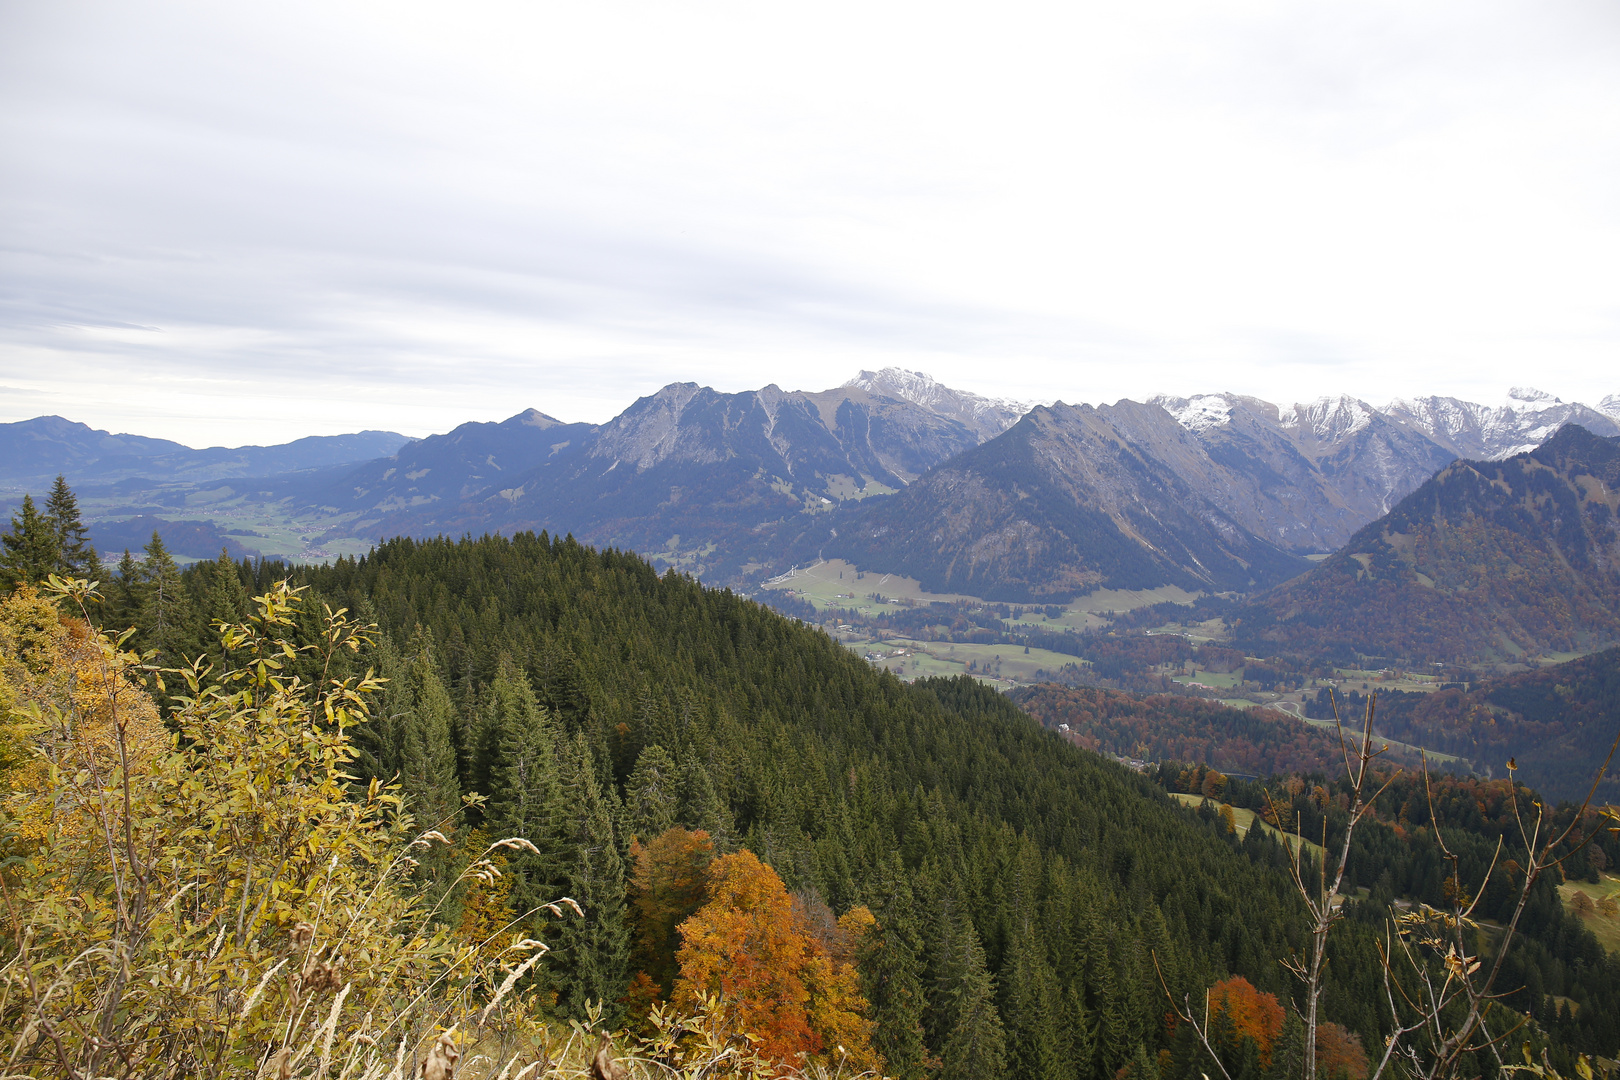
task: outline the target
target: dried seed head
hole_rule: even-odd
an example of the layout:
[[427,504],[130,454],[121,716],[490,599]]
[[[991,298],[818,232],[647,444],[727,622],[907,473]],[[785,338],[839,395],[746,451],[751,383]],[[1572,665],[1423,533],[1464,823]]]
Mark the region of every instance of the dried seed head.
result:
[[289,936],[291,945],[295,949],[301,949],[305,947],[312,941],[315,934],[315,928],[313,924],[306,922],[299,922],[292,929]]
[[579,903],[572,898],[565,896],[559,902],[570,906],[578,916],[583,917],[584,913]]
[[527,851],[532,854],[539,855],[540,853],[537,847],[527,839],[520,837],[511,837],[494,842],[488,850],[492,851],[501,848],[510,848]]

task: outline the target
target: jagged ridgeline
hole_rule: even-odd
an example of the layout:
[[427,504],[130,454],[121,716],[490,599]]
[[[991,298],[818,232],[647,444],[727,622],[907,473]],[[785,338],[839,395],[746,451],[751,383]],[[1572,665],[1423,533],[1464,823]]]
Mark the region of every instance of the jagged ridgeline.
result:
[[[675,823],[716,833],[721,849],[746,846],[775,868],[807,905],[869,906],[882,927],[882,947],[864,962],[865,985],[891,1076],[922,1076],[926,1059],[945,1057],[946,1075],[960,1075],[987,1046],[1003,1055],[988,1076],[1107,1078],[1136,1055],[1171,1048],[1152,953],[1179,995],[1234,972],[1279,995],[1290,991],[1278,959],[1301,941],[1301,920],[1275,845],[1259,838],[1241,843],[1178,809],[1141,777],[1048,734],[1000,695],[968,679],[907,684],[869,668],[823,634],[728,593],[655,571],[633,555],[523,533],[513,538],[387,542],[365,559],[300,571],[314,598],[378,620],[387,635],[380,659],[396,681],[369,743],[379,768],[399,767],[420,800],[443,806],[468,789],[488,794],[491,819],[552,799],[531,818],[549,863],[517,868],[571,890],[590,910],[581,930],[556,945],[558,1010],[578,1010],[586,997],[617,1001],[631,976],[624,880],[629,838]],[[1373,988],[1371,964],[1347,963],[1328,1003],[1330,1015],[1378,1046]],[[548,763],[526,778],[518,759]]]

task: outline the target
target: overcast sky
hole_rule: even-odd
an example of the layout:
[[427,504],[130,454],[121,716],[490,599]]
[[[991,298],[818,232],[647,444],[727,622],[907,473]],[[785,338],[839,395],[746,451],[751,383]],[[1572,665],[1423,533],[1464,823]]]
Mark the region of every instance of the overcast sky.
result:
[[534,406],[565,420],[604,420],[666,382],[692,380],[723,389],[827,389],[865,368],[899,365],[987,395],[1076,402],[1229,389],[1287,402],[1345,391],[1379,404],[1396,395],[1443,394],[1494,402],[1519,383],[1591,403],[1620,387],[1620,6],[1611,2],[943,3],[181,3],[0,1],[0,421],[53,413],[113,429],[227,446],[376,427],[420,435]]

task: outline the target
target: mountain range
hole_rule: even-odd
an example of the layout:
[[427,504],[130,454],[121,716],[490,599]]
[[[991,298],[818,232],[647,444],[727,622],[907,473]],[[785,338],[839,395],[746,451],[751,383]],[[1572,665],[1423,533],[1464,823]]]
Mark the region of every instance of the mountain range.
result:
[[395,432],[369,431],[333,436],[314,436],[279,445],[194,449],[173,441],[126,434],[114,434],[53,415],[0,425],[0,487],[21,490],[45,488],[61,473],[75,485],[116,482],[135,477],[160,478],[168,482],[205,482],[224,478],[264,477],[360,462],[393,454],[412,440]]
[[[385,536],[544,529],[600,545],[633,548],[661,563],[746,587],[796,561],[840,554],[867,569],[915,576],[944,591],[1049,602],[1101,587],[1135,589],[1170,583],[1198,591],[1250,593],[1306,570],[1299,556],[1333,552],[1462,454],[1480,460],[1513,456],[1570,421],[1598,436],[1620,435],[1620,394],[1591,407],[1521,388],[1493,407],[1444,398],[1397,401],[1383,408],[1344,396],[1288,406],[1228,393],[1097,406],[1014,402],[953,390],[922,373],[892,369],[861,372],[843,386],[820,392],[761,390],[727,394],[690,383],[672,383],[603,424],[569,423],[531,408],[499,423],[472,423],[417,441],[384,431],[302,440],[282,446],[194,450],[166,441],[108,433],[53,417],[0,426],[0,484],[39,491],[59,471],[75,484],[102,485],[101,512],[118,520],[219,507],[275,506],[308,552],[345,536],[359,549]],[[265,528],[231,533],[270,541]]]

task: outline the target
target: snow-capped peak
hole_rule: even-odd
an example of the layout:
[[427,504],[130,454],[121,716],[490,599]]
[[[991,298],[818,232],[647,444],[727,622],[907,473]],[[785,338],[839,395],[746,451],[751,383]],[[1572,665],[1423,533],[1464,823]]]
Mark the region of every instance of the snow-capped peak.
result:
[[1186,398],[1173,397],[1168,395],[1157,395],[1149,399],[1149,404],[1155,404],[1169,412],[1181,426],[1194,433],[1199,433],[1230,423],[1233,411],[1231,396],[1226,394],[1202,394]]
[[1280,414],[1281,427],[1310,431],[1317,439],[1329,441],[1343,438],[1361,431],[1373,421],[1378,412],[1363,401],[1346,395],[1323,397],[1309,403],[1297,403]]

